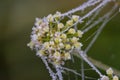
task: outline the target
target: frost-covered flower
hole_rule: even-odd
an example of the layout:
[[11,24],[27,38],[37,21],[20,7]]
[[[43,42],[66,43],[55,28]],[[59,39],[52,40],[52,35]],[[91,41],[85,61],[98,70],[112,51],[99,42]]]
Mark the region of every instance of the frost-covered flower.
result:
[[58,60],[60,60],[61,56],[61,53],[60,53],[56,51],[53,55],[54,58]]
[[37,53],[37,55],[41,56],[45,56],[45,51],[43,50],[39,50]]
[[47,20],[50,22],[53,22],[54,20],[53,16],[54,15],[50,14],[47,16]]
[[31,41],[31,42],[26,45],[29,46],[32,50],[34,46],[34,42]]
[[38,18],[36,18],[35,26],[40,26],[41,22],[42,24],[42,19]]
[[65,45],[63,43],[59,43],[59,46],[61,49],[64,48]]
[[79,16],[75,15],[72,16],[73,21],[75,21],[75,22],[79,20]]
[[60,30],[62,27],[63,29],[64,25],[63,23],[58,23],[58,25],[57,25]]
[[65,34],[61,34],[61,38],[63,39],[66,39],[67,37],[67,35]]
[[71,40],[72,43],[76,43],[79,39],[80,38],[75,37],[74,36]]
[[75,48],[78,48],[82,47],[82,44],[79,42],[77,42],[74,44]]
[[78,30],[77,33],[78,37],[82,37],[83,33],[81,30]]
[[66,60],[70,60],[71,58],[71,51],[72,51],[77,48],[81,48],[82,47],[82,43],[80,42],[79,41],[82,36],[83,32],[79,30],[75,30],[73,25],[79,18],[77,15],[73,15],[72,17],[73,18],[69,20],[65,23],[64,23],[60,20],[62,19],[61,17],[61,13],[59,12],[57,12],[53,15],[51,14],[46,17],[45,17],[42,19],[36,18],[35,26],[32,29],[31,40],[29,44],[28,45],[30,48],[36,50],[38,56],[40,56],[45,57],[45,58],[48,62],[53,64],[57,66],[63,65],[63,62],[64,64]]
[[56,38],[54,39],[56,43],[58,43],[62,41],[62,39],[60,38]]
[[61,16],[61,12],[58,12],[57,10],[56,14],[53,15],[54,18],[59,20]]
[[71,57],[70,53],[66,52],[68,53],[65,53],[65,60],[71,59]]
[[55,45],[54,41],[50,41],[50,45],[54,46]]
[[106,72],[108,75],[112,75],[113,73],[113,72],[112,68],[110,68],[106,70]]
[[49,42],[45,42],[43,45],[43,48],[44,46],[47,50],[50,46]]
[[65,47],[66,51],[67,50],[71,49],[71,45],[70,44],[66,44]]
[[118,76],[113,76],[113,80],[119,80]]
[[70,28],[68,32],[70,34],[75,34],[76,31],[74,30],[76,29]]
[[67,26],[72,26],[73,24],[73,20],[68,20],[66,23]]

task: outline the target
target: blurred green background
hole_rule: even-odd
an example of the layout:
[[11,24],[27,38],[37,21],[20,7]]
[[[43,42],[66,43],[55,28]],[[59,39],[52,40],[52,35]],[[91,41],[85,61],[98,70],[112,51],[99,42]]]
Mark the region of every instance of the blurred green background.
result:
[[[35,18],[38,17],[42,17],[46,16],[51,13],[55,13],[57,11],[65,12],[81,4],[85,0],[80,1],[82,0],[0,0],[0,80],[51,80],[47,71],[45,67],[40,58],[36,57],[35,52],[32,51],[26,46],[27,44],[30,40],[30,35],[32,27],[34,24]],[[89,56],[117,69],[120,70],[120,23],[120,13],[115,17],[108,23],[99,37],[95,43],[92,48],[89,52]]]

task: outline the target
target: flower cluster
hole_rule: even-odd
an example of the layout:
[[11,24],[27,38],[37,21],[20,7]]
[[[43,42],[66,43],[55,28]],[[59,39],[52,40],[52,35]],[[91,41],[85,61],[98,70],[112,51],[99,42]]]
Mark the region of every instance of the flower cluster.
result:
[[82,42],[81,44],[80,39],[82,36],[83,32],[80,30],[75,30],[74,28],[74,24],[79,20],[79,16],[75,15],[72,15],[71,20],[70,18],[67,22],[63,23],[62,21],[63,17],[62,17],[60,12],[55,12],[57,13],[53,15],[51,14],[46,17],[45,17],[42,19],[37,18],[35,24],[36,25],[32,28],[31,41],[28,45],[31,49],[35,49],[37,51],[37,55],[44,57],[48,60],[47,61],[55,65],[56,66],[63,65],[64,63],[64,61],[72,59],[71,58],[71,52],[75,49],[80,49],[82,46]]
[[103,76],[100,80],[119,80],[118,76],[114,75],[113,76],[113,72],[112,68],[110,68],[106,70],[107,76]]

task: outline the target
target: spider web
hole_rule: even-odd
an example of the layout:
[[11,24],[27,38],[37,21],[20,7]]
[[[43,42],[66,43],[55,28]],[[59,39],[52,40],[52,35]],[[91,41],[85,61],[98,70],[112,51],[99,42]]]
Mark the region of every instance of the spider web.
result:
[[[88,52],[92,46],[103,29],[107,23],[108,22],[116,15],[117,15],[118,11],[118,6],[115,1],[109,0],[88,0],[87,2],[83,3],[84,4],[68,12],[63,14],[63,16],[67,16],[67,17],[71,18],[70,14],[79,14],[81,18],[80,19],[77,24],[74,25],[75,30],[76,29],[79,29],[83,31],[84,35],[82,36],[84,36],[81,41],[83,42],[84,48],[83,46],[82,51],[78,51],[79,53],[80,54],[72,53],[78,56],[77,57],[79,56],[81,58],[81,62],[80,60],[74,61],[74,57],[73,59],[73,63],[74,65],[76,61],[79,65],[81,64],[78,69],[81,68],[80,70],[70,69],[68,67],[66,68],[63,67],[63,69],[65,69],[67,71],[74,73],[76,75],[80,76],[80,78],[76,78],[76,80],[78,79],[85,80],[97,80],[97,76],[96,79],[94,76],[93,78],[91,77],[86,76],[86,74],[85,73],[89,71],[89,72],[92,71],[96,72],[100,77],[102,77],[102,73],[94,66],[94,63],[92,63],[88,60],[87,55]],[[71,80],[73,79],[68,78]],[[88,66],[90,67],[85,67]],[[73,65],[72,67],[74,67]],[[75,80],[75,77],[74,78]]]
[[[118,5],[116,1],[114,0],[88,0],[81,5],[76,8],[71,10],[67,12],[62,14],[63,19],[68,18],[66,19],[71,19],[73,13],[80,16],[80,19],[74,24],[74,28],[77,30],[78,29],[82,30],[83,34],[83,38],[81,40],[84,46],[83,47],[81,50],[75,50],[72,55],[72,61],[70,61],[66,62],[65,66],[57,67],[57,68],[53,70],[49,63],[44,59],[46,58],[41,57],[41,58],[46,66],[49,72],[51,77],[52,77],[52,80],[81,80],[96,80],[99,78],[97,77],[102,77],[103,75],[94,65],[94,63],[91,63],[87,56],[88,52],[96,40],[103,29],[107,23],[108,22],[116,15],[117,15],[118,11]],[[91,70],[91,73],[96,74],[97,72],[98,76],[96,77],[92,76],[88,77],[86,73],[88,73],[88,75]],[[80,58],[77,58],[78,57]]]

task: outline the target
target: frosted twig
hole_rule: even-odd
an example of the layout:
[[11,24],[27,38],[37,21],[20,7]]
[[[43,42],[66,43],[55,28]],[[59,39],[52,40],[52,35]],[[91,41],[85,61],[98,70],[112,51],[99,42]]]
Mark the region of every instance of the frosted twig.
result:
[[91,24],[93,22],[95,21],[93,21],[102,9],[101,8],[97,10],[95,14],[92,14],[94,15],[90,18],[92,19],[88,19],[90,20],[84,24],[86,25],[82,27],[81,30],[85,29],[85,28]]
[[63,80],[62,72],[61,71],[60,67],[56,67],[56,69],[57,73],[56,73],[58,76],[59,80]]
[[[113,9],[107,14],[102,18],[106,18],[102,24],[97,31],[96,35],[94,37],[90,43],[85,50],[85,53],[89,52],[88,51],[94,43],[101,32],[104,27],[105,27],[106,23],[112,19],[115,15],[117,15],[118,12],[115,14],[109,19],[107,19],[114,11],[116,9],[117,5],[115,5]],[[85,30],[82,32],[86,32],[97,24],[100,23],[98,22],[103,20],[101,19],[99,19],[99,21],[95,23]]]
[[[84,3],[80,6],[67,12],[61,15],[64,16],[68,16],[70,14],[74,13],[78,11],[82,11],[81,10],[83,11],[84,9],[94,5],[100,2],[101,1],[103,0],[89,0],[89,1]],[[108,1],[109,0],[107,0],[107,1]]]
[[93,65],[94,64],[90,62],[87,58],[84,52],[83,51],[79,51],[78,50],[79,54],[84,61],[88,63],[86,64],[89,64],[93,69],[94,70],[98,73],[101,78],[103,76],[101,72]]
[[[81,74],[72,69],[66,68],[67,67],[63,67],[61,68],[67,71],[71,72],[79,76],[83,76]],[[93,79],[91,80],[95,79],[96,80],[96,78],[88,77],[89,76],[84,76],[84,78],[89,79]]]
[[[105,0],[107,1],[104,1],[101,3],[95,8],[86,14],[82,17],[80,18],[78,22],[74,23],[73,26],[77,25],[79,21],[80,23],[84,20],[84,19],[90,16],[99,9],[109,2],[109,0]],[[67,30],[72,27],[71,25],[70,27],[69,27],[65,30],[61,33],[68,31]],[[73,9],[74,13],[76,10]],[[78,10],[79,8],[80,7],[77,8]],[[80,8],[80,9],[81,9],[82,8]],[[69,13],[69,12],[68,11],[68,13]],[[63,13],[63,15],[64,15],[64,14]]]
[[48,63],[44,57],[41,57],[42,60],[49,72],[51,77],[52,77],[52,80],[56,80],[57,76],[56,78],[56,75],[49,66]]
[[[90,57],[88,57],[89,60],[93,63],[94,63],[95,66],[106,71],[106,70],[110,68],[111,67],[101,62]],[[117,74],[120,78],[120,71],[114,68],[112,68],[115,74]]]
[[94,25],[96,25],[103,21],[106,17],[111,15],[116,9],[118,7],[117,3],[116,6],[115,4],[111,11],[107,13],[102,17],[100,18],[88,27],[82,31],[85,33],[94,27],[96,26]]
[[95,8],[88,13],[86,15],[79,19],[79,22],[83,21],[84,19],[90,16],[100,8],[107,4],[109,1],[110,0],[103,0],[103,2],[102,2]]
[[95,32],[90,35],[84,42],[88,41],[88,40],[94,36],[97,32],[96,30]]
[[81,60],[81,68],[82,80],[84,80],[85,73],[84,72],[84,62],[82,58]]
[[84,69],[84,71],[89,71],[94,69],[90,68],[88,69]]
[[79,73],[78,73],[74,70],[64,67],[61,68],[64,70],[66,70],[71,72],[79,76],[83,76]]

